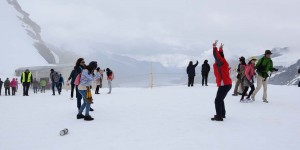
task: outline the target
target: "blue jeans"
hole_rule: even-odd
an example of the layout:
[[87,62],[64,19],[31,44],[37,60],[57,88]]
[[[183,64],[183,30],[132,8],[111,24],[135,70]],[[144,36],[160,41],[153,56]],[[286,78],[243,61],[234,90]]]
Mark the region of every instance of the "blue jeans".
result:
[[79,90],[79,92],[81,95],[84,101],[80,108],[79,113],[79,114],[83,114],[82,113],[85,108],[86,113],[85,111],[85,116],[89,116],[90,107],[90,103],[87,103],[86,97],[87,93],[87,90]]
[[53,95],[55,95],[55,86],[60,94],[59,88],[58,85],[58,83],[57,82],[52,82],[52,87]]

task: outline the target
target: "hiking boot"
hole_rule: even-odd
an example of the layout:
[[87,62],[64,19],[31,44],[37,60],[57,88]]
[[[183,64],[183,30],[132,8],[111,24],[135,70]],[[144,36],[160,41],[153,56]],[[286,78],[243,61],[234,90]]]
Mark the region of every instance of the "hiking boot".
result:
[[94,111],[94,109],[92,108],[90,108],[90,111]]
[[78,114],[77,117],[77,119],[81,119],[85,118],[85,116],[81,114]]
[[213,121],[223,121],[223,118],[215,115],[213,118],[210,119]]
[[91,121],[95,119],[93,118],[89,115],[90,116],[84,116],[84,120],[87,121]]

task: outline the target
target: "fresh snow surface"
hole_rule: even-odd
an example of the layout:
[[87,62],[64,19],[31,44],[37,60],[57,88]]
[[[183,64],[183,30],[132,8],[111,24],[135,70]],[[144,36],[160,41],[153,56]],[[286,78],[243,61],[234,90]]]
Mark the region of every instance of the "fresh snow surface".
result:
[[[299,88],[294,86],[275,86],[269,85],[269,104],[263,103],[261,99],[262,91],[258,94],[254,103],[239,103],[239,97],[232,97],[233,88],[225,100],[227,111],[227,117],[224,122],[214,122],[209,119],[215,114],[214,105],[214,100],[217,88],[214,84],[204,88],[197,85],[192,88],[181,86],[157,87],[152,89],[146,88],[114,88],[112,94],[108,95],[106,88],[100,90],[101,95],[93,95],[94,99],[92,107],[96,110],[90,114],[96,119],[90,122],[76,119],[77,110],[76,105],[76,100],[69,100],[70,91],[63,91],[62,95],[52,96],[50,90],[45,94],[33,94],[31,89],[29,97],[23,97],[20,89],[16,96],[4,96],[3,88],[0,98],[1,114],[0,133],[0,150],[79,150],[88,149],[111,150],[300,150],[300,122],[299,117],[300,111]],[[65,128],[69,128],[69,134],[60,137],[59,131]]]

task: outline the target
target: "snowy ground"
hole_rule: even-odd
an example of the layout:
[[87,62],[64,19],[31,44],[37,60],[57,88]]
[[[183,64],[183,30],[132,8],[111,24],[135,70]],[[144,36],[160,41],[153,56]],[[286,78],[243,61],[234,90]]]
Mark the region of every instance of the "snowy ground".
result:
[[[112,150],[224,150],[300,150],[300,113],[299,88],[292,86],[269,86],[269,104],[264,103],[260,100],[262,92],[258,94],[257,101],[253,103],[239,103],[239,97],[231,96],[232,90],[226,100],[227,116],[224,122],[214,122],[209,119],[215,114],[213,99],[217,89],[213,84],[208,87],[202,87],[198,86],[191,88],[183,86],[161,87],[152,89],[132,88],[115,88],[111,95],[104,94],[108,89],[101,89],[102,95],[94,95],[94,103],[92,107],[96,110],[90,114],[96,119],[91,122],[76,119],[77,110],[75,100],[69,100],[69,93],[65,92],[59,96],[52,96],[50,92],[43,94],[34,95],[31,90],[29,98],[20,95],[7,97],[3,96],[3,89],[0,98],[1,113],[0,132],[0,150],[76,150],[89,149]],[[69,128],[69,135],[59,136],[59,131],[65,128]]]

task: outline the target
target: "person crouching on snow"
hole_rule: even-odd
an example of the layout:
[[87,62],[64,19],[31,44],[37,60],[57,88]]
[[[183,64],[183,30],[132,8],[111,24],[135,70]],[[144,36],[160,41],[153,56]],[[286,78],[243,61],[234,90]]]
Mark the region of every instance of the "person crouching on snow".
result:
[[[251,102],[250,96],[251,96],[255,89],[254,82],[254,76],[256,75],[255,70],[255,64],[257,60],[255,57],[252,57],[248,60],[250,60],[248,64],[245,69],[245,75],[242,80],[244,87],[244,89],[240,102]],[[246,99],[245,101],[244,98],[250,86],[251,89]]]
[[216,115],[210,120],[217,121],[223,121],[223,118],[225,118],[226,114],[225,106],[224,101],[225,98],[232,87],[232,81],[230,77],[230,68],[228,63],[224,56],[223,48],[224,44],[221,43],[219,50],[218,51],[217,44],[218,41],[216,40],[213,44],[213,55],[215,59],[215,62],[213,66],[214,70],[214,74],[216,78],[216,81],[218,88],[217,94],[215,99],[215,103]]
[[106,71],[108,83],[109,91],[107,94],[111,94],[112,88],[112,80],[114,79],[114,75],[112,71],[112,69],[111,71],[108,67],[106,70]]
[[[80,108],[79,112],[77,115],[77,119],[82,119],[83,117],[85,121],[91,121],[95,119],[89,115],[90,107],[92,100],[89,100],[87,97],[88,94],[90,94],[91,90],[90,88],[92,84],[93,78],[94,78],[93,75],[94,71],[97,67],[97,62],[95,61],[91,61],[88,66],[86,66],[84,70],[82,72],[80,80],[80,84],[78,86],[78,91],[81,95],[84,101]],[[85,117],[82,113],[85,108]]]

